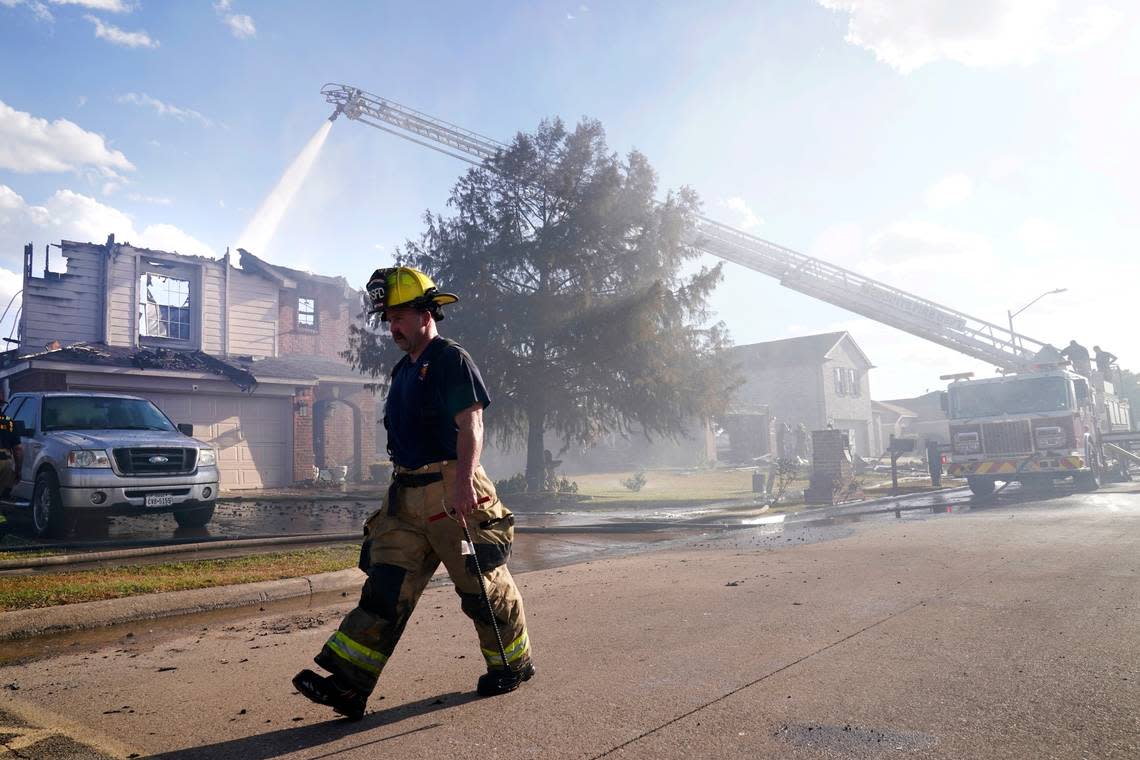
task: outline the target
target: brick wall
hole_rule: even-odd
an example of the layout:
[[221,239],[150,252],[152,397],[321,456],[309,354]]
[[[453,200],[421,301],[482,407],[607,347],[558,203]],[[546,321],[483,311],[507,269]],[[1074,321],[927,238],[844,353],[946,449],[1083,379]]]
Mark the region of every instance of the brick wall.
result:
[[[317,356],[341,361],[340,352],[347,350],[349,329],[355,318],[358,304],[343,297],[343,292],[338,288],[326,285],[302,285],[298,290],[281,290],[279,312],[279,356],[300,355]],[[317,314],[315,327],[300,326],[297,322],[298,298],[310,298],[315,300]]]
[[366,480],[370,474],[370,466],[376,459],[376,406],[374,394],[366,389],[358,387],[323,384],[317,388],[316,447],[316,462],[318,467],[325,468],[349,466],[348,478],[355,481]]
[[293,482],[302,482],[313,478],[312,469],[315,463],[313,427],[314,391],[313,387],[297,387],[293,399]]

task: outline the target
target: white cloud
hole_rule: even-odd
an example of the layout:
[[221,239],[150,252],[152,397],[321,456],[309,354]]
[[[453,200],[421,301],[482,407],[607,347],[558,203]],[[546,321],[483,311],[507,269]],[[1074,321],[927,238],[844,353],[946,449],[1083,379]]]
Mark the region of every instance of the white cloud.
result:
[[253,19],[248,15],[231,13],[232,5],[232,0],[218,0],[214,4],[214,8],[219,17],[237,39],[246,39],[256,36],[256,27]]
[[23,173],[73,171],[88,167],[96,169],[107,177],[117,177],[117,171],[129,171],[135,168],[121,151],[108,148],[103,136],[85,130],[69,120],[61,119],[52,122],[15,109],[0,100],[0,168]]
[[169,116],[184,121],[188,119],[197,121],[207,127],[212,126],[212,121],[196,110],[183,108],[164,102],[144,93],[140,94],[132,92],[116,97],[117,103],[130,104],[151,108],[160,116]]
[[223,21],[229,27],[232,34],[237,38],[244,39],[256,36],[256,28],[253,20],[249,15],[237,14],[231,14],[224,17]]
[[925,191],[924,198],[926,204],[929,208],[939,210],[960,204],[971,197],[974,187],[972,179],[968,175],[961,173],[955,173],[941,179]]
[[[26,6],[30,9],[37,20],[50,23],[54,21],[54,18],[47,6],[38,0],[0,0],[0,6],[11,8],[15,8],[19,6]],[[1,345],[0,350],[4,350]]]
[[95,26],[95,36],[117,45],[128,47],[158,48],[161,44],[156,40],[152,39],[145,31],[130,32],[110,24],[106,24],[97,17],[88,14],[83,17]]
[[88,196],[66,189],[55,192],[41,205],[31,204],[9,187],[0,184],[0,254],[6,257],[22,250],[24,243],[35,241],[38,250],[43,244],[64,239],[99,242],[105,241],[108,234],[115,234],[117,242],[128,242],[138,246],[198,255],[216,255],[210,246],[169,223],[151,224],[139,229],[130,215]]
[[925,279],[934,276],[944,276],[953,272],[968,272],[971,277],[994,263],[992,242],[985,236],[932,222],[920,220],[905,220],[892,223],[871,235],[868,241],[866,258],[860,271],[875,277],[886,274],[892,275],[893,280],[914,280],[915,276]]
[[133,10],[133,6],[121,0],[49,0],[52,4],[59,5],[71,5],[80,6],[92,10],[115,13],[128,13]]
[[1064,244],[1063,234],[1059,225],[1052,221],[1037,217],[1032,217],[1025,220],[1015,233],[1015,237],[1024,246],[1026,254],[1030,256],[1037,256],[1047,253],[1054,253],[1060,251]]
[[1105,3],[1090,3],[1079,0],[912,0],[816,0],[822,7],[849,14],[846,41],[872,51],[877,59],[906,74],[928,63],[947,60],[973,67],[1027,66],[1049,55],[1087,48],[1109,37],[1119,26],[1122,14]]
[[173,203],[173,199],[163,196],[150,196],[137,193],[128,193],[127,198],[132,201],[154,205],[168,206]]
[[736,217],[735,226],[745,231],[750,231],[763,224],[763,220],[751,209],[743,198],[739,197],[730,197],[721,201],[720,205],[725,208],[734,213]]

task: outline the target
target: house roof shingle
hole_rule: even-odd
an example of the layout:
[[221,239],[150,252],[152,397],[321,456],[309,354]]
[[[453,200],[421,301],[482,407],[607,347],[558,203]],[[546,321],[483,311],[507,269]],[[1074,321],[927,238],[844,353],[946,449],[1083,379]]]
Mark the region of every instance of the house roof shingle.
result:
[[[811,364],[820,364],[828,358],[828,355],[844,337],[850,338],[849,333],[842,331],[736,346],[732,350],[737,358],[760,363],[766,366],[778,367]],[[850,339],[852,344],[869,366],[873,366],[854,341]]]

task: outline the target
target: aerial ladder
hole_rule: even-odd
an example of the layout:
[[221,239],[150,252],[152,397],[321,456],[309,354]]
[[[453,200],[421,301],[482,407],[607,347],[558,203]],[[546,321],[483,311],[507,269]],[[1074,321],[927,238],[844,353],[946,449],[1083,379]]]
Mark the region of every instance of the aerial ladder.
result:
[[[695,221],[691,244],[703,252],[773,277],[786,287],[994,365],[1005,372],[1026,369],[1047,345],[1041,342],[920,297],[817,258],[811,257],[699,215]],[[335,108],[330,121],[341,115],[477,166],[510,147],[503,143],[351,86],[327,83],[320,91]]]

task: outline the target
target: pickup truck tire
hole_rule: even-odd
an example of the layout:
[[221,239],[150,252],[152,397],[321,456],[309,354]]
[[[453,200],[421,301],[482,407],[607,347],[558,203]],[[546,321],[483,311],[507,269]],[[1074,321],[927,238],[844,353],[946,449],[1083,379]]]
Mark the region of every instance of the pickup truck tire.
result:
[[215,506],[212,502],[210,505],[175,511],[173,514],[178,526],[184,528],[195,528],[202,527],[209,523],[213,516],[215,508]]
[[32,501],[32,527],[36,536],[42,538],[59,538],[68,534],[75,526],[75,515],[62,506],[57,476],[49,470],[44,470],[38,474],[35,482]]
[[973,494],[977,496],[986,496],[992,494],[995,489],[995,482],[992,478],[976,477],[968,477],[967,482],[968,486]]

